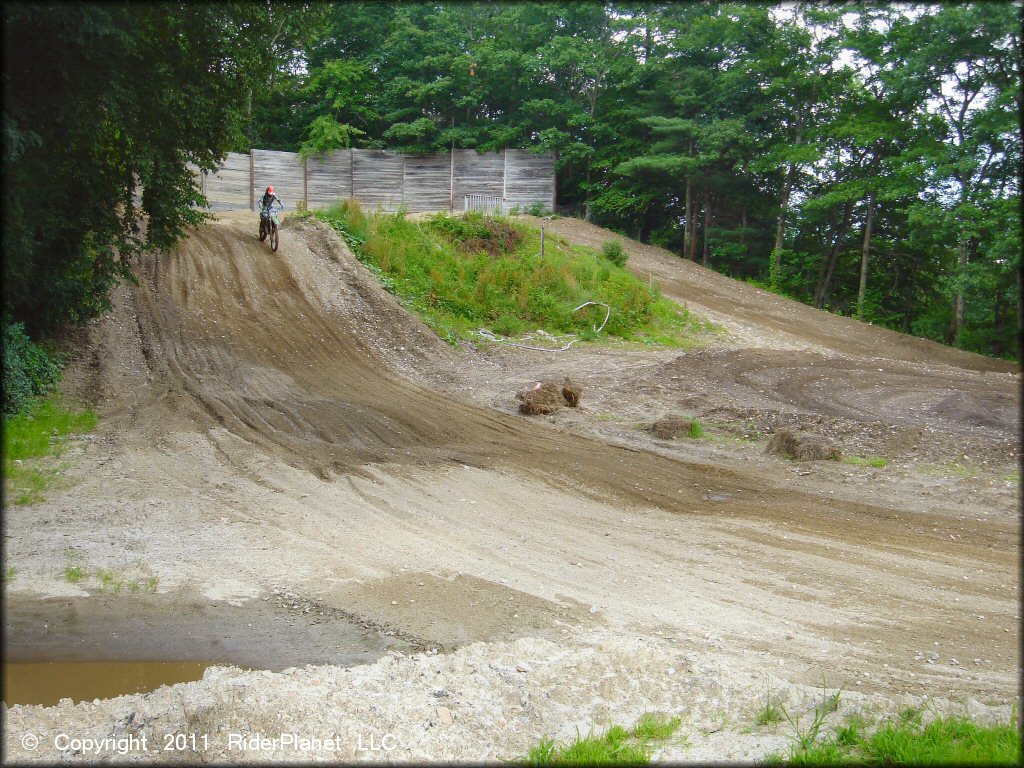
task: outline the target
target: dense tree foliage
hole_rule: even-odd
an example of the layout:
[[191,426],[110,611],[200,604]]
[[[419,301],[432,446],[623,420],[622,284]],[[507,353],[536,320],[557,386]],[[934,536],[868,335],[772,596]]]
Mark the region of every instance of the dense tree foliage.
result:
[[270,53],[271,19],[265,7],[242,2],[210,4],[170,3],[8,3],[3,5],[3,112],[4,313],[37,331],[70,320],[83,320],[106,308],[109,289],[118,278],[130,278],[130,260],[143,249],[166,247],[202,215],[192,206],[201,201],[188,162],[212,171],[241,134],[244,100],[253,82],[276,69]]
[[123,266],[111,253],[132,253],[138,233],[130,227],[132,177],[154,191],[141,202],[150,217],[149,241],[166,242],[189,220],[194,191],[180,179],[186,159],[208,168],[223,149],[255,147],[317,153],[350,146],[417,152],[516,147],[558,152],[558,209],[662,246],[736,277],[755,280],[814,305],[989,354],[1015,354],[1021,321],[1020,137],[1021,81],[1019,3],[915,4],[790,4],[635,2],[281,3],[225,5],[5,5],[5,169],[17,194],[4,193],[8,220],[18,222],[7,241],[15,256],[4,272],[17,279],[7,306],[42,319],[53,308],[78,307],[69,315],[88,313]]
[[298,53],[307,67],[295,80],[287,118],[270,97],[256,107],[281,138],[272,148],[317,152],[352,146],[422,152],[467,146],[483,150],[517,147],[558,152],[559,209],[663,246],[735,277],[756,279],[807,303],[990,354],[1015,354],[1021,319],[1019,5],[1007,3],[949,5],[797,4],[783,8],[741,3],[351,3],[330,7],[318,20],[314,42]]

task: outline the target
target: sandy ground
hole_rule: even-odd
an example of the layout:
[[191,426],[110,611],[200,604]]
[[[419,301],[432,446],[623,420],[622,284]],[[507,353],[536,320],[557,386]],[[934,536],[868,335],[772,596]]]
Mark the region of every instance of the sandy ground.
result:
[[[401,308],[323,225],[288,221],[277,255],[257,241],[255,214],[231,213],[195,233],[177,250],[139,263],[140,286],[116,291],[113,312],[89,325],[66,388],[96,406],[101,424],[70,450],[69,487],[32,507],[8,507],[5,517],[6,562],[16,573],[6,584],[7,640],[26,659],[61,601],[76,607],[82,637],[98,638],[118,611],[129,617],[177,614],[182,628],[212,605],[242,608],[252,625],[249,658],[266,662],[284,644],[292,650],[266,669],[327,664],[277,673],[216,666],[202,680],[102,702],[4,708],[7,759],[90,760],[89,751],[54,744],[54,736],[148,735],[150,749],[182,734],[208,737],[194,749],[108,754],[115,759],[494,759],[519,755],[546,734],[561,738],[655,710],[680,715],[685,724],[662,758],[753,760],[788,743],[786,728],[754,728],[755,711],[773,689],[800,712],[825,685],[843,689],[844,705],[884,714],[927,695],[938,710],[966,711],[982,719],[1006,717],[1019,689],[1019,373],[1014,366],[828,315],[733,281],[655,248],[627,241],[631,267],[693,312],[726,328],[691,350],[646,350],[601,343],[550,354],[497,345],[452,349]],[[763,452],[772,430],[805,427],[836,441],[847,454],[888,457],[883,468],[828,462],[796,463]],[[582,407],[532,419],[516,414],[515,391],[569,374],[583,387]],[[70,585],[62,574],[67,558],[132,579],[157,578],[156,595],[112,597],[94,577]],[[344,748],[230,749],[229,735],[292,733],[337,738]],[[705,440],[659,440],[643,428],[664,415],[698,416],[709,432]],[[612,234],[576,220],[556,220],[548,226],[575,242],[598,244]],[[109,638],[107,657],[160,656],[142,641]],[[204,646],[193,657],[242,664],[236,638],[220,659]],[[181,629],[171,629],[164,650],[180,657]],[[301,638],[281,626],[312,613]],[[293,649],[308,638],[308,656]]]

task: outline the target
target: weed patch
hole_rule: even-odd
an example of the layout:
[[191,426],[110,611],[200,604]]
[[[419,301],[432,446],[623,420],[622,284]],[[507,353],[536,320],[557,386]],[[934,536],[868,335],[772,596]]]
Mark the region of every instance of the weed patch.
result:
[[356,255],[404,305],[450,342],[473,337],[480,328],[506,337],[536,328],[555,335],[571,334],[582,340],[598,338],[595,330],[605,320],[605,306],[593,305],[574,311],[586,302],[599,302],[609,306],[611,313],[600,335],[641,343],[668,346],[694,346],[693,337],[705,330],[704,324],[690,316],[686,309],[661,297],[656,288],[643,282],[593,249],[568,243],[564,238],[548,233],[543,259],[540,254],[540,231],[522,222],[473,212],[464,216],[436,215],[420,224],[401,215],[367,215],[351,201],[314,214],[338,231]]
[[923,721],[924,709],[907,707],[897,715],[872,728],[872,721],[859,712],[852,713],[829,734],[823,734],[822,730],[828,716],[837,711],[841,690],[828,694],[823,684],[821,701],[815,703],[809,725],[804,726],[780,704],[782,715],[794,731],[794,740],[787,757],[777,754],[767,756],[766,764],[811,765],[855,765],[875,766],[906,765],[1021,765],[1020,733],[1015,724],[1016,708],[1008,723],[982,727],[968,718],[960,717],[937,718],[925,725]]
[[888,462],[887,458],[876,456],[869,457],[851,456],[847,456],[843,458],[843,462],[853,465],[860,466],[866,466],[874,468],[881,468],[887,466]]
[[659,715],[648,713],[641,718],[631,731],[614,724],[601,735],[578,736],[573,742],[566,745],[559,745],[547,737],[530,750],[527,758],[517,764],[534,766],[547,765],[649,765],[651,761],[652,746],[654,742],[667,740],[679,727],[680,721],[678,717],[669,718]]
[[523,237],[522,232],[503,219],[488,217],[477,211],[460,216],[441,214],[430,217],[427,221],[428,228],[447,238],[464,252],[472,254],[482,251],[494,257],[512,253]]
[[144,577],[139,576],[139,570],[145,570],[145,566],[140,563],[129,567],[131,575],[104,568],[97,568],[91,572],[83,563],[81,552],[69,546],[65,551],[65,561],[64,576],[69,583],[76,584],[86,579],[91,579],[95,581],[96,586],[101,592],[110,591],[114,593],[120,593],[126,590],[133,593],[144,591],[155,592],[158,584],[158,578],[155,574]]
[[[969,719],[960,717],[938,718],[923,726],[920,719],[900,719],[886,721],[869,733],[870,722],[854,714],[835,730],[835,734],[818,740],[799,742],[791,749],[786,762],[791,765],[853,764],[871,766],[902,765],[958,765],[1015,766],[1021,764],[1020,733],[1012,723],[989,726],[981,726]],[[776,755],[770,762],[781,763],[781,757]]]
[[979,476],[981,468],[975,465],[966,465],[955,462],[941,465],[927,464],[916,465],[915,469],[920,472],[927,475],[954,478],[974,478]]
[[782,702],[777,695],[773,695],[769,689],[763,707],[759,710],[755,718],[755,725],[762,727],[781,723],[784,719],[784,710]]

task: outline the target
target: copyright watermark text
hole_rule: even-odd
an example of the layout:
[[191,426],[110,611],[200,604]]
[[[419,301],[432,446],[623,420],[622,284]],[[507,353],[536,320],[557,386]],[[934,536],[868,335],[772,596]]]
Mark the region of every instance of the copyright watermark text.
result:
[[[145,734],[132,734],[121,736],[108,736],[100,739],[85,737],[74,737],[64,733],[56,734],[53,744],[58,751],[71,751],[81,754],[93,755],[110,754],[126,755],[132,752],[148,752],[147,738]],[[25,743],[31,737],[37,747],[39,740],[32,734],[27,734],[21,738],[26,749],[35,749]]]
[[[283,733],[273,736],[256,732],[252,733],[226,733],[212,743],[208,734],[192,733],[164,734],[158,738],[144,733],[106,736],[101,738],[72,736],[66,733],[57,733],[50,742],[57,751],[89,756],[120,755],[174,751],[202,752],[214,747],[233,752],[275,753],[292,751],[300,753],[343,752],[350,750],[357,752],[390,752],[399,746],[395,734],[358,733],[353,744],[351,738],[338,735],[307,735],[296,732]],[[35,751],[42,746],[44,739],[34,733],[25,733],[18,740],[25,751]]]

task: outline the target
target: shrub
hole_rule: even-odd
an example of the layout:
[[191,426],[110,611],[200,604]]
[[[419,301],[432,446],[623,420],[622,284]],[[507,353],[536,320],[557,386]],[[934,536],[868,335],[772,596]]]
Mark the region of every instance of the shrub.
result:
[[621,241],[617,240],[603,242],[601,248],[604,257],[616,266],[623,267],[628,259],[628,255],[624,249]]
[[521,320],[513,315],[507,314],[502,314],[493,324],[493,331],[497,334],[504,336],[513,336],[522,333],[527,325]]
[[448,237],[467,253],[485,252],[492,256],[498,256],[514,252],[522,237],[520,232],[505,221],[484,215],[478,211],[471,211],[462,216],[453,216],[442,214],[430,217],[427,222],[431,229]]
[[59,355],[31,341],[25,332],[23,324],[3,322],[3,373],[2,378],[3,390],[2,411],[4,415],[13,415],[25,409],[33,396],[46,393],[59,381],[62,361]]

